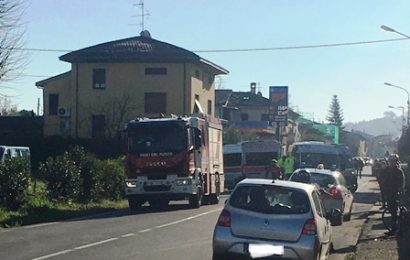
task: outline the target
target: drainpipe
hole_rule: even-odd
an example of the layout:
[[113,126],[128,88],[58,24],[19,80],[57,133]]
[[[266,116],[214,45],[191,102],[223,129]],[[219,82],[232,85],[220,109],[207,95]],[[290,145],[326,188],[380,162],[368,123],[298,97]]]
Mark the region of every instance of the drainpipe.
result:
[[79,87],[79,66],[77,62],[76,64],[76,79],[75,98],[75,138],[78,139],[78,113],[79,115],[78,110],[79,104],[78,106],[79,101],[78,99],[79,95],[78,91]]
[[186,86],[187,82],[186,77],[186,63],[184,63],[183,66],[184,71],[183,74],[183,79],[184,77],[183,82],[183,114],[182,116],[189,114],[187,113],[186,112]]

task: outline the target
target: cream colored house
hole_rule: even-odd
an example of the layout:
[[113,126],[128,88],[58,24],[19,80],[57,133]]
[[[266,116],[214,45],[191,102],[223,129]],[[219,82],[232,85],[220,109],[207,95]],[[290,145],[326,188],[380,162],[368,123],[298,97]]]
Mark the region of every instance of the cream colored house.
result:
[[215,103],[215,75],[228,74],[227,70],[189,51],[173,45],[153,39],[148,32],[144,31],[141,36],[109,42],[71,52],[60,57],[61,61],[71,62],[71,70],[56,76],[37,82],[36,86],[43,89],[44,117],[44,136],[63,135],[78,138],[112,137],[131,119],[144,116],[151,117],[163,114],[189,115],[200,110],[207,114],[214,115]]

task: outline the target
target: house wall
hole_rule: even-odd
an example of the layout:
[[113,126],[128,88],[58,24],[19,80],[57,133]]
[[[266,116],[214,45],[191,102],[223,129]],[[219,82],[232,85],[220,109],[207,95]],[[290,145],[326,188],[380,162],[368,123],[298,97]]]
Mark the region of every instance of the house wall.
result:
[[241,121],[241,114],[248,114],[248,121],[261,121],[261,118],[262,114],[269,114],[269,109],[268,109],[264,107],[249,107],[251,108],[245,107],[240,107],[239,110],[233,111],[231,115],[231,120],[236,121]]
[[[195,95],[199,95],[199,100],[205,113],[208,113],[208,100],[212,101],[212,116],[214,112],[215,93],[214,75],[199,65],[187,63],[81,63],[73,64],[70,76],[59,79],[51,79],[44,88],[43,94],[44,106],[44,136],[61,135],[60,126],[61,121],[67,121],[71,129],[65,134],[73,137],[86,138],[92,138],[92,115],[104,115],[106,120],[107,136],[113,136],[121,125],[138,116],[158,116],[158,114],[144,114],[144,92],[161,92],[166,93],[166,114],[189,115],[194,111],[194,101]],[[58,116],[50,116],[48,112],[49,101],[48,97],[50,93],[59,94],[59,107],[63,106],[69,108],[72,116],[63,119]],[[104,89],[93,89],[93,69],[105,69],[106,81]],[[146,67],[167,67],[167,75],[145,75]],[[78,103],[75,102],[78,97]]]
[[[49,94],[59,94],[59,107],[65,107],[71,110],[70,112],[73,113],[73,109],[75,109],[72,105],[75,99],[73,86],[72,79],[72,75],[68,74],[67,76],[55,79],[49,82],[45,87],[43,91],[43,103],[44,105],[43,110],[44,126],[43,128],[44,136],[51,136],[60,134],[60,124],[61,120],[58,115],[50,115],[49,106]],[[71,123],[70,118],[64,120],[67,120]]]

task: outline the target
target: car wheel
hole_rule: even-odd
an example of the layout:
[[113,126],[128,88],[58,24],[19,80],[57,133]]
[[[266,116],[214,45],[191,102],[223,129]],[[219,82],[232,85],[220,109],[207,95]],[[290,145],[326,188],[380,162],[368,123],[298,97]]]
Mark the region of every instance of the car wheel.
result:
[[191,207],[192,208],[199,208],[201,206],[203,198],[202,192],[201,188],[198,188],[197,193],[198,194],[191,194],[189,198],[189,204]]
[[348,214],[343,216],[343,220],[346,221],[350,221],[351,219],[351,217],[353,204],[352,202],[348,213]]
[[132,210],[137,210],[141,207],[142,203],[141,201],[131,198],[128,199],[129,208]]
[[213,260],[224,260],[229,259],[226,255],[222,254],[220,254],[213,252],[212,259]]

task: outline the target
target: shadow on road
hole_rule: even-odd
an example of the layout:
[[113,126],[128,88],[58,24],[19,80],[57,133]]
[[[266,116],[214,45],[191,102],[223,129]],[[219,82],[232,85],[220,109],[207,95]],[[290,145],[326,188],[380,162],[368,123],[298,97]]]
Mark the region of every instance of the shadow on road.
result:
[[335,249],[332,250],[332,254],[345,254],[349,253],[354,252],[356,251],[356,247],[357,246],[351,245],[346,247]]
[[378,199],[375,195],[375,192],[363,192],[357,191],[359,192],[354,193],[354,203],[371,204],[372,204],[376,203]]

